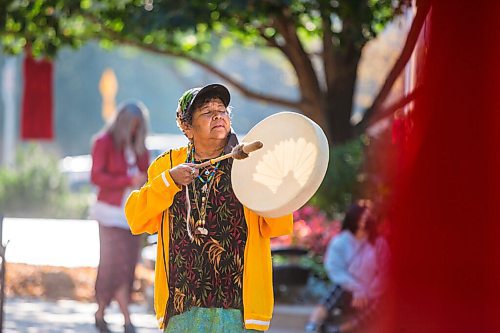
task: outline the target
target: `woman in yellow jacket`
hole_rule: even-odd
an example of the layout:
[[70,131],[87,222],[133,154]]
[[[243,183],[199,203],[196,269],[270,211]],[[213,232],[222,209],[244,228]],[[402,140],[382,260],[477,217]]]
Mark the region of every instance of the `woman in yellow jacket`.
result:
[[231,132],[230,95],[228,89],[218,84],[213,84],[200,88],[194,88],[185,92],[180,99],[177,111],[177,123],[190,142],[187,146],[164,153],[153,162],[148,170],[148,182],[139,190],[132,192],[126,204],[125,211],[132,233],[158,233],[158,248],[155,275],[155,309],[159,325],[166,332],[219,332],[250,332],[254,330],[263,331],[269,328],[273,307],[272,268],[270,249],[270,238],[291,233],[293,221],[291,215],[278,218],[263,218],[240,203],[234,194],[231,183],[232,160],[224,160],[213,166],[197,169],[194,165],[230,152],[237,143],[236,136]]

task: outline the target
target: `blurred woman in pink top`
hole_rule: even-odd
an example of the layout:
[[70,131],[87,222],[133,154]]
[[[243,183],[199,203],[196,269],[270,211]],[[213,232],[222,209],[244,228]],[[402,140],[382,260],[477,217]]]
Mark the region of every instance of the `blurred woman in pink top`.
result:
[[95,287],[98,309],[95,315],[95,324],[99,332],[106,333],[110,331],[104,317],[105,308],[109,305],[112,299],[116,300],[124,317],[124,333],[134,333],[135,329],[131,322],[128,307],[137,262],[140,248],[140,237],[131,234],[124,212],[124,204],[130,192],[144,184],[146,180],[146,174],[149,163],[149,155],[145,145],[147,114],[147,108],[140,102],[129,102],[121,105],[115,118],[112,123],[96,136],[93,141],[91,180],[98,188],[97,201],[91,208],[90,216],[99,222],[100,248],[100,259]]
[[[378,234],[376,223],[371,210],[371,202],[367,200],[360,200],[351,206],[346,213],[342,227],[342,231],[331,240],[325,255],[324,266],[329,278],[333,283],[333,288],[311,315],[310,321],[306,326],[306,332],[349,332],[355,329],[366,328],[367,323],[372,319],[377,308],[379,301],[385,290],[385,281],[389,257],[388,245],[385,239]],[[335,316],[342,321],[334,320]]]

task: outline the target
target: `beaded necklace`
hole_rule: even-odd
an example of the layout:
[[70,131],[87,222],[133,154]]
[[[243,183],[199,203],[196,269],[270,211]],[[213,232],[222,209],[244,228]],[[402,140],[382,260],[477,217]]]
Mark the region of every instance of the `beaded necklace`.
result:
[[[220,160],[214,167],[210,166],[206,167],[204,172],[199,174],[197,177],[199,181],[205,185],[202,188],[202,192],[207,192],[208,186],[208,185],[211,181],[216,173],[220,165]],[[193,144],[190,153],[188,157],[189,162],[194,164],[195,162],[195,157],[194,159],[195,153],[195,149]],[[208,176],[206,180],[202,178],[201,174],[206,174],[204,175]],[[211,171],[209,168],[212,167]]]
[[[198,219],[194,225],[196,228],[195,234],[200,235],[207,235],[209,231],[205,228],[206,220],[206,212],[208,204],[208,199],[214,184],[215,175],[220,165],[220,161],[214,166],[208,166],[204,171],[199,174],[197,178],[203,185],[201,189],[201,201],[198,197],[198,192],[195,185],[196,180],[193,180],[192,185],[192,189],[194,196],[195,205],[198,212]],[[188,214],[187,229],[190,239],[194,240],[189,228],[189,221],[191,206],[190,204],[188,191],[186,185],[186,195],[188,207]],[[191,163],[195,163],[195,153],[194,144],[191,147],[190,153],[186,159]],[[203,179],[202,174],[206,175],[208,179]]]

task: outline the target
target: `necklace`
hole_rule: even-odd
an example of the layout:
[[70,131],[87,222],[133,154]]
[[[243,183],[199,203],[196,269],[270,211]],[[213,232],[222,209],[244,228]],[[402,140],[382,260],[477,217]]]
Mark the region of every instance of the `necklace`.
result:
[[206,212],[208,204],[208,199],[211,192],[212,186],[214,182],[215,177],[212,177],[209,182],[204,185],[201,192],[201,201],[199,205],[198,192],[196,189],[193,181],[193,186],[194,197],[196,208],[198,212],[198,216],[199,218],[195,225],[197,228],[195,234],[207,235],[209,231],[205,228],[206,220]]
[[[208,231],[205,226],[206,224],[206,211],[207,209],[209,196],[213,187],[214,182],[216,173],[220,165],[220,161],[214,166],[208,166],[204,171],[199,174],[197,178],[203,185],[201,189],[201,201],[199,198],[199,194],[196,188],[196,178],[192,183],[192,189],[194,196],[195,206],[198,212],[198,219],[195,224],[196,229],[195,234],[200,235],[207,235]],[[195,156],[194,144],[190,151],[190,156],[188,156],[187,160],[192,163],[195,163],[194,154]],[[186,185],[186,195],[188,202],[188,207],[189,212],[188,216],[190,216],[190,201]],[[188,226],[188,233],[192,241],[193,239]],[[204,179],[202,175],[204,175],[208,178]],[[187,224],[189,227],[189,223],[187,220]]]

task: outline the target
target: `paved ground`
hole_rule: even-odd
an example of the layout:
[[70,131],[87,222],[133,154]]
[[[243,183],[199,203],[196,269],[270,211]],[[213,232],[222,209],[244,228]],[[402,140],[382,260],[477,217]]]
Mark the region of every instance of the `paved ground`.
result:
[[[91,333],[95,332],[93,315],[96,309],[96,305],[91,303],[85,303],[68,300],[54,302],[50,302],[33,299],[23,299],[18,298],[6,300],[5,309],[4,333]],[[146,306],[132,305],[131,310],[133,314],[132,319],[137,328],[137,333],[157,333],[160,331],[156,327],[155,321],[152,315],[146,312]],[[123,322],[117,306],[113,305],[106,316],[106,318],[113,332],[123,332]]]
[[[69,300],[63,300],[54,302],[31,299],[15,298],[7,299],[4,309],[4,328],[3,333],[95,333],[93,317],[97,305]],[[298,333],[303,332],[301,328],[306,317],[304,315],[308,313],[310,309],[303,307],[276,306],[272,327],[267,333]],[[146,306],[131,305],[132,319],[137,329],[137,333],[159,333],[153,315],[147,312]],[[106,316],[108,322],[113,332],[123,332],[122,319],[116,304],[112,304]]]

